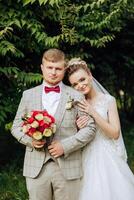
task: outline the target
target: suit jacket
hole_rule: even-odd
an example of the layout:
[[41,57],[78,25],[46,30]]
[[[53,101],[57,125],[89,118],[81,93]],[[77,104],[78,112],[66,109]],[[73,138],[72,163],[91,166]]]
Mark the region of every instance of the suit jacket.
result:
[[[78,131],[76,125],[76,120],[77,116],[81,114],[77,106],[71,108],[70,110],[66,109],[67,102],[70,98],[76,100],[82,100],[83,96],[78,92],[70,87],[63,84],[63,88],[59,105],[56,112],[54,116],[56,120],[56,125],[57,129],[55,135],[61,142],[63,146],[64,150],[64,155],[58,158],[57,161],[65,178],[68,179],[76,179],[82,177],[82,147],[91,141],[92,141],[95,135],[95,126],[94,119],[90,118],[88,125]],[[46,151],[38,151],[33,148],[32,143],[32,138],[23,133],[21,129],[22,120],[21,118],[24,114],[33,110],[42,110],[42,89],[43,85],[39,85],[31,89],[24,91],[14,120],[11,133],[22,144],[26,145],[26,149],[24,163],[23,175],[25,176],[34,178],[38,176],[41,170],[45,160],[46,155]]]

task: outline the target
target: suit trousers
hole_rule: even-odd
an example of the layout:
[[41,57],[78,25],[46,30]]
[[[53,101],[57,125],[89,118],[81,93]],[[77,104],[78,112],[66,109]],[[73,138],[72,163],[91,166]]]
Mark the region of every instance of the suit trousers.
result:
[[73,200],[77,200],[79,196],[80,186],[80,179],[70,180],[66,180],[63,175],[62,176],[61,170],[56,162],[52,161],[48,161],[48,162],[44,164],[42,169],[38,177],[34,178],[32,178],[26,177],[26,180],[27,188],[29,195],[29,200]]

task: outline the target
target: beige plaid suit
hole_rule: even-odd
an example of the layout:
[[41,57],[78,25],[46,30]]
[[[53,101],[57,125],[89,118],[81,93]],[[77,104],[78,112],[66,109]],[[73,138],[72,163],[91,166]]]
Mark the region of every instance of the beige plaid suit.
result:
[[[72,108],[68,111],[66,108],[67,103],[70,97],[75,100],[80,100],[84,97],[80,93],[71,88],[67,86],[63,85],[63,88],[59,105],[56,112],[54,116],[56,120],[57,129],[55,134],[55,138],[61,141],[64,151],[64,155],[57,159],[57,162],[65,179],[68,180],[80,179],[82,176],[82,161],[81,157],[82,151],[81,149],[94,138],[95,132],[95,125],[93,119],[91,118],[88,124],[88,126],[78,131],[77,130],[75,122],[77,117],[80,113],[77,106]],[[37,151],[33,148],[32,143],[32,139],[26,135],[22,132],[21,127],[22,120],[21,118],[24,114],[33,110],[42,110],[42,89],[43,85],[41,85],[25,91],[24,91],[15,119],[13,123],[12,130],[12,135],[22,144],[26,145],[26,150],[24,162],[24,166],[23,175],[27,177],[34,178],[38,177],[40,173],[45,162],[46,156],[46,151]]]

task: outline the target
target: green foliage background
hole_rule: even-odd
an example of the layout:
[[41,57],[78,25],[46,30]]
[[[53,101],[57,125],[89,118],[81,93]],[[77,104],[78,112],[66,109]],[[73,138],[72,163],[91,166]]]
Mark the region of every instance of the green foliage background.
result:
[[133,52],[134,48],[133,39],[134,33],[132,29],[134,21],[134,10],[133,8],[134,2],[130,0],[95,0],[97,1],[87,0],[82,1],[78,0],[71,1],[61,0],[6,0],[4,1],[0,0],[0,69],[0,108],[1,112],[0,119],[0,125],[2,126],[13,120],[22,91],[25,89],[41,82],[42,78],[40,74],[40,68],[41,58],[43,51],[49,48],[54,47],[62,49],[66,53],[68,58],[75,56],[79,56],[87,61],[95,76],[118,100],[118,106],[125,116],[130,120],[132,119],[134,112],[134,99],[133,95],[134,89],[133,84],[133,77],[134,73],[133,68],[134,61]]

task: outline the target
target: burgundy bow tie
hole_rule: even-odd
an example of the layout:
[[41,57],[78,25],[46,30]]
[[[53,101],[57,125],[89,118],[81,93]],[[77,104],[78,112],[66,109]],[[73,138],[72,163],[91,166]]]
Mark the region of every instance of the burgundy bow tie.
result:
[[45,93],[53,92],[60,93],[60,87],[59,86],[53,87],[48,87],[46,86],[44,87]]

